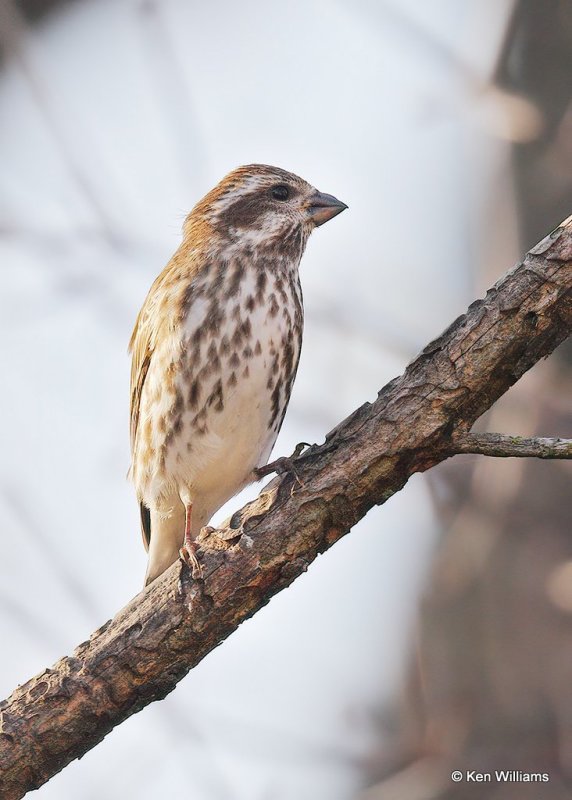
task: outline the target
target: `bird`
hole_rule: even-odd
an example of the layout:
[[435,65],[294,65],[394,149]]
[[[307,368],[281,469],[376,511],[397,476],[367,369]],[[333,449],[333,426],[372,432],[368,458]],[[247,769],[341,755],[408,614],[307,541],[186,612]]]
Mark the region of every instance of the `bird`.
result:
[[139,503],[143,541],[149,557],[145,581],[148,585],[180,557],[191,566],[194,578],[203,575],[193,544],[199,532],[224,503],[263,473],[283,421],[298,367],[303,333],[303,301],[298,269],[310,233],[348,207],[331,194],[322,193],[297,175],[272,165],[252,164],[234,169],[196,204],[184,222],[181,244],[152,285],[138,315],[129,346],[131,355],[130,408],[131,465],[129,472]]

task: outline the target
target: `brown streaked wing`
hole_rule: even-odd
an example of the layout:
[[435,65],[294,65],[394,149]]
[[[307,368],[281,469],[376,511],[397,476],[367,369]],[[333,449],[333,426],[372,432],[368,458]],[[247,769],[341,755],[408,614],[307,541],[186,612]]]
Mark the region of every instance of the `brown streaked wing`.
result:
[[[175,324],[176,309],[172,304],[173,288],[186,278],[189,282],[194,271],[185,265],[185,253],[181,247],[153,283],[138,315],[129,345],[129,351],[132,355],[130,390],[131,399],[130,412],[131,451],[133,456],[139,419],[140,403],[145,380],[155,348],[162,334]],[[165,301],[170,297],[171,303]]]
[[[140,414],[140,404],[145,381],[157,344],[163,335],[167,335],[169,328],[173,328],[178,320],[177,300],[184,296],[184,287],[190,283],[197,271],[198,259],[189,259],[189,249],[188,245],[183,244],[153,283],[138,315],[129,345],[129,351],[132,355],[130,386],[130,435],[132,460],[135,456],[135,446]],[[147,550],[151,535],[149,510],[140,503],[142,535],[144,544]],[[171,302],[164,302],[169,297]]]
[[[157,319],[157,315],[152,313],[155,304],[153,296],[154,283],[139,313],[129,344],[129,351],[132,355],[130,390],[130,436],[132,461],[135,457],[135,445],[140,413],[140,405],[143,387],[154,350],[156,341],[156,332],[153,323]],[[148,550],[151,535],[149,510],[140,502],[141,532],[145,549]]]
[[139,418],[140,404],[143,387],[154,349],[155,339],[151,317],[148,308],[151,302],[151,291],[138,315],[136,323],[129,344],[129,351],[132,355],[130,386],[130,436],[132,457],[134,456],[135,442]]

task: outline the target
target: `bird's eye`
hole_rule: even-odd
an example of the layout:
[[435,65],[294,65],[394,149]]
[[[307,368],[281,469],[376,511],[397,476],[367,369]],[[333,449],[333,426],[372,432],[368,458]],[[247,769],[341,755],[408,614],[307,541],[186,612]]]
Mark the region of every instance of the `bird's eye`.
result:
[[281,201],[285,201],[289,199],[290,193],[289,189],[286,185],[280,184],[273,187],[270,192],[272,197],[276,200]]

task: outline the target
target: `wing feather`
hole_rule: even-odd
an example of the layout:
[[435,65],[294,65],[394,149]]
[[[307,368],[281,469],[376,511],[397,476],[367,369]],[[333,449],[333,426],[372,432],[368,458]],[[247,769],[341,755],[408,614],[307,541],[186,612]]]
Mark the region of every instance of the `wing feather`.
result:
[[[130,435],[132,463],[136,453],[136,442],[140,419],[141,402],[146,378],[153,360],[158,344],[174,330],[178,321],[178,302],[185,291],[197,270],[197,262],[195,258],[189,258],[189,251],[182,246],[175,254],[167,266],[154,282],[138,315],[129,345],[129,351],[132,356],[130,384]],[[141,501],[140,506],[143,541],[147,550],[151,537],[150,511]]]
[[[153,322],[153,316],[150,312],[153,306],[152,288],[146,300],[138,315],[129,345],[129,351],[132,355],[130,386],[130,437],[132,462],[135,457],[136,438],[140,415],[140,407],[143,388],[155,347],[156,337]],[[146,551],[149,546],[151,535],[150,516],[149,511],[141,501],[140,504],[141,532]]]
[[130,433],[132,457],[134,456],[135,444],[139,420],[142,391],[155,346],[156,337],[154,336],[153,325],[147,309],[149,295],[139,314],[131,338],[129,346],[129,351],[132,355],[130,387]]
[[132,456],[134,452],[140,413],[140,404],[145,381],[157,344],[175,323],[175,309],[173,305],[173,298],[176,294],[175,288],[180,274],[173,279],[173,273],[179,265],[178,252],[153,283],[138,315],[128,348],[132,355],[130,389],[131,400],[130,407],[130,427]]

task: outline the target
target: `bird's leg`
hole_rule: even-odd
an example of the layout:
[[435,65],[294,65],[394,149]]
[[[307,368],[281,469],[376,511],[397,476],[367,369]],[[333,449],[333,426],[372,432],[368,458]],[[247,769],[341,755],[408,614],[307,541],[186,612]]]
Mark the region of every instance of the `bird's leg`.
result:
[[193,578],[202,578],[202,568],[196,555],[196,546],[191,537],[192,503],[185,504],[185,528],[183,544],[179,551],[179,558],[191,568]]
[[259,480],[269,474],[274,472],[279,475],[287,473],[293,474],[298,484],[302,487],[304,487],[298,476],[295,469],[294,462],[300,455],[305,448],[312,446],[308,443],[302,442],[297,444],[292,454],[288,457],[281,457],[263,466],[254,469],[255,478]]

